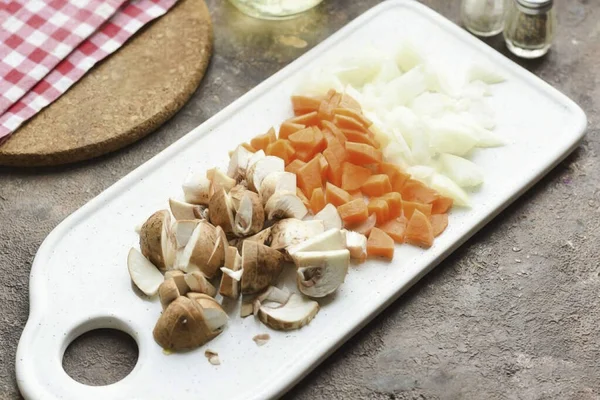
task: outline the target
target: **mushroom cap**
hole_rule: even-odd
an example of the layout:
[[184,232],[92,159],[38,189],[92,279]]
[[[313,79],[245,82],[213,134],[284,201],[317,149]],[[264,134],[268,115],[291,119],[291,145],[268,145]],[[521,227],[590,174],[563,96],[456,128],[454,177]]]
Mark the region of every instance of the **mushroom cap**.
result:
[[308,211],[301,199],[297,196],[295,192],[287,191],[288,192],[281,191],[283,192],[277,192],[270,197],[265,206],[265,210],[268,219],[281,218],[289,218],[302,219],[307,215]]
[[189,203],[170,198],[169,200],[169,204],[171,212],[176,220],[187,220],[202,219],[203,217],[204,206]]
[[324,232],[324,226],[322,221],[304,221],[292,218],[288,218],[276,222],[271,228],[271,242],[270,246],[275,249],[283,249],[288,247],[288,246],[300,243],[314,236]]
[[317,251],[299,252],[295,253],[294,260],[298,268],[297,275],[297,284],[300,291],[304,294],[311,297],[324,297],[334,292],[343,283],[348,271],[350,256],[348,249],[341,250]]
[[164,310],[169,304],[180,296],[180,293],[177,285],[173,279],[168,279],[162,282],[158,289],[159,299]]
[[165,271],[173,261],[175,253],[175,238],[171,231],[171,216],[169,210],[161,210],[154,213],[142,226],[140,232],[140,245],[141,253],[153,264],[160,269]]
[[272,308],[262,304],[258,312],[258,318],[266,325],[276,330],[287,331],[298,329],[308,324],[315,316],[319,310],[319,304],[315,301],[306,298],[295,293],[290,296],[290,297],[285,305],[277,308]]
[[247,294],[257,293],[276,282],[283,268],[283,255],[278,251],[258,242],[250,241],[245,241],[242,248],[242,267],[244,271],[242,277],[241,284],[242,293]]
[[265,217],[264,210],[259,195],[246,189],[243,193],[237,212],[233,229],[234,234],[238,236],[244,236],[253,235],[259,232],[263,228]]
[[221,188],[213,193],[210,199],[209,206],[209,214],[210,222],[214,225],[221,226],[226,233],[232,232],[233,222],[234,224],[233,208],[231,202],[231,200],[223,188]]
[[263,204],[266,204],[270,197],[277,192],[282,191],[296,192],[297,180],[296,174],[285,171],[275,171],[269,173],[262,181],[260,189],[260,193]]
[[184,277],[185,282],[189,288],[192,292],[205,294],[209,296],[214,297],[217,292],[214,286],[209,282],[204,274],[198,271],[196,271],[189,273],[185,274]]
[[231,155],[227,173],[228,176],[238,181],[245,178],[248,163],[253,154],[248,150],[244,147],[240,145],[235,149]]
[[200,221],[198,225],[194,230],[180,257],[178,259],[178,268],[186,272],[201,271],[210,278],[214,272],[213,268],[209,267],[209,261],[211,256],[215,250],[215,246],[217,242],[217,233],[215,228],[206,221]]
[[247,176],[248,186],[252,191],[258,192],[264,179],[269,173],[279,171],[284,171],[285,163],[283,159],[275,156],[267,156],[260,159],[248,167]]

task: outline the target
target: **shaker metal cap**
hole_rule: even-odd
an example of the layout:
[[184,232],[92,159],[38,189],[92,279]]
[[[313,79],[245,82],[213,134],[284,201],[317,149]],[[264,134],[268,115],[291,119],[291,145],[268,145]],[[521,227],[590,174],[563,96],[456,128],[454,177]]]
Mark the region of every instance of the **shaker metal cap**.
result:
[[543,13],[551,9],[553,6],[554,0],[516,0],[517,5],[525,12],[533,14]]

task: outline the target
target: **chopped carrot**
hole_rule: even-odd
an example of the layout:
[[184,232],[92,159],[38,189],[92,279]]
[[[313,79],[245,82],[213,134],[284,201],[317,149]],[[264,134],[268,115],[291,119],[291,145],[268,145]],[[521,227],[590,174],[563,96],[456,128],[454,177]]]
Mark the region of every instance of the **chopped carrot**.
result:
[[279,129],[279,138],[282,139],[288,139],[290,135],[301,130],[305,129],[306,127],[305,125],[291,122],[287,121],[286,121],[281,124],[281,125]]
[[338,159],[334,153],[332,149],[327,148],[322,153],[326,160],[328,164],[327,175],[327,179],[331,182],[339,186],[341,186],[343,160]]
[[317,152],[322,152],[327,146],[323,132],[321,131],[319,127],[315,126],[316,127],[313,127],[314,131],[314,135],[315,139],[314,144],[314,150]]
[[446,213],[449,211],[453,204],[453,199],[451,198],[446,197],[442,196],[437,197],[432,203],[432,214],[441,214]]
[[336,92],[335,90],[330,90],[324,100],[322,100],[318,110],[318,118],[321,120],[333,120],[333,110],[338,107],[341,100],[341,94]]
[[361,192],[368,196],[382,196],[387,193],[391,192],[392,188],[388,176],[384,174],[377,174],[369,177],[361,187]]
[[354,110],[360,113],[362,112],[361,106],[360,105],[355,99],[348,95],[349,94],[343,93],[341,99],[339,106],[345,108]]
[[368,206],[368,210],[369,214],[374,213],[376,216],[377,224],[382,224],[390,219],[389,207],[387,202],[383,199],[378,198],[374,198],[369,201]]
[[288,138],[292,145],[296,150],[306,150],[314,148],[315,136],[315,132],[312,126],[304,129],[291,134]]
[[319,159],[319,160],[321,175],[322,180],[323,182],[327,181],[327,178],[329,166],[327,161],[325,157],[321,154],[320,153],[315,156]]
[[324,208],[326,204],[325,199],[325,197],[322,188],[319,187],[313,191],[312,195],[310,199],[310,208],[313,214],[316,214]]
[[373,228],[376,226],[376,216],[375,214],[371,214],[365,221],[359,224],[356,224],[345,227],[348,229],[362,234],[366,236],[368,236]]
[[390,163],[379,163],[380,173],[384,173],[390,178],[390,182],[392,186],[393,191],[400,192],[405,183],[411,176],[402,171],[400,167],[394,164]]
[[440,235],[440,234],[444,232],[448,225],[448,215],[444,213],[445,214],[432,214],[430,218],[430,220],[432,227],[434,237],[436,237]]
[[274,128],[270,128],[267,133],[254,137],[251,141],[251,146],[257,150],[266,150],[267,146],[272,143],[277,139]]
[[409,201],[414,201],[427,204],[431,203],[438,198],[438,193],[421,182],[413,179],[408,179],[404,184],[401,191],[402,198]]
[[353,164],[348,162],[344,162],[342,168],[342,189],[349,191],[354,191],[359,190],[366,180],[371,176],[371,172],[369,169],[359,166]]
[[321,123],[322,127],[327,130],[331,132],[335,138],[336,137],[339,140],[341,144],[343,144],[347,141],[346,137],[342,131],[334,124],[330,121],[324,120]]
[[349,193],[353,199],[364,199],[364,196],[362,192],[360,191],[355,191],[350,193]]
[[351,142],[346,142],[345,147],[348,154],[348,160],[353,163],[357,165],[372,164],[380,163],[382,160],[382,152],[371,146],[367,144]]
[[342,189],[327,181],[326,186],[326,194],[327,202],[332,204],[337,207],[347,203],[353,200],[352,196],[349,193]]
[[322,187],[320,164],[318,158],[314,158],[305,165],[301,167],[297,174],[297,185],[303,192],[307,198],[311,198],[314,190],[318,188]]
[[251,144],[246,143],[242,143],[241,146],[247,150],[253,153],[255,153],[257,150],[250,145]]
[[338,212],[341,218],[345,225],[357,224],[365,221],[369,216],[367,205],[362,199],[356,199],[337,207]]
[[301,188],[297,188],[296,190],[296,194],[298,198],[300,198],[307,209],[310,209],[311,205],[309,200],[308,199],[300,189]]
[[405,234],[405,238],[406,242],[423,247],[431,247],[434,239],[433,229],[428,217],[418,210],[415,210],[408,223]]
[[371,231],[368,238],[367,243],[367,252],[368,256],[377,257],[382,257],[392,261],[394,253],[394,240],[390,236],[380,229],[375,227]]
[[[361,127],[368,128],[374,123],[368,119],[360,112],[357,111],[350,108],[345,108],[336,108],[333,113],[337,116],[339,115],[353,118],[355,120],[360,123]],[[334,121],[335,123],[335,116]]]
[[431,204],[424,204],[415,202],[405,201],[403,198],[402,204],[403,214],[407,219],[411,218],[415,210],[419,210],[420,212],[424,214],[428,217],[431,215],[431,211],[432,207]]
[[301,167],[305,165],[306,164],[304,161],[296,159],[290,163],[285,167],[285,171],[295,173],[293,174],[297,174]]
[[359,131],[367,134],[368,128],[366,127],[359,121],[353,117],[339,114],[335,114],[333,119],[333,123],[339,128],[343,131],[345,129]]
[[367,144],[375,148],[379,148],[380,146],[378,142],[368,135],[363,132],[349,129],[341,130],[347,141],[351,142]]
[[316,153],[313,148],[308,150],[296,150],[295,158],[296,156],[296,158],[305,162],[308,162],[312,160],[316,154]]
[[279,139],[274,142],[268,145],[265,152],[268,155],[276,156],[284,160],[285,165],[288,165],[293,159],[296,151],[291,144],[289,140]]
[[403,243],[405,238],[405,233],[408,220],[402,216],[397,218],[390,220],[383,224],[377,226],[386,233],[397,243]]
[[299,96],[291,96],[292,105],[293,109],[296,116],[306,114],[311,112],[318,111],[322,98],[317,97]]
[[380,197],[387,201],[389,208],[390,214],[390,218],[395,218],[401,216],[403,211],[402,206],[402,198],[400,194],[396,192],[389,192]]
[[318,113],[315,111],[307,114],[301,115],[287,120],[286,122],[297,124],[305,125],[306,127],[311,126],[316,126],[318,125],[320,120],[318,117]]

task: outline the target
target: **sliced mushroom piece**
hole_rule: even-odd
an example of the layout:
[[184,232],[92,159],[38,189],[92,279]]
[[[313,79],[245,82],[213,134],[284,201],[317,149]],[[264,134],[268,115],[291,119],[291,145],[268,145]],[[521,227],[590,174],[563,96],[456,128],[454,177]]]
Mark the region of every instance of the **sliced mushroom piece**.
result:
[[277,221],[271,228],[271,247],[279,250],[302,242],[312,237],[324,232],[324,226],[322,221],[312,220],[314,221],[304,221],[292,218]]
[[265,217],[263,206],[262,206],[259,195],[251,191],[246,190],[242,198],[238,208],[233,229],[234,234],[238,236],[244,236],[253,235],[259,232],[263,228]]
[[195,272],[188,273],[184,275],[184,279],[186,284],[192,292],[198,293],[202,293],[212,297],[216,295],[217,291],[215,287],[208,281],[205,275],[197,271],[193,271]]
[[175,237],[171,229],[171,216],[169,210],[160,210],[152,215],[142,226],[140,233],[140,245],[141,253],[153,264],[161,270],[165,270],[172,267],[175,257],[176,250]]
[[229,245],[237,247],[238,251],[242,251],[243,242],[247,240],[251,241],[255,241],[259,243],[268,245],[271,233],[271,227],[269,227],[252,236],[245,238],[236,238],[229,241]]
[[172,270],[165,273],[164,278],[166,280],[172,279],[175,283],[177,285],[178,291],[180,295],[184,295],[190,291],[190,288],[186,282],[185,275],[182,271],[178,270]]
[[266,325],[276,330],[288,331],[298,329],[308,324],[315,316],[319,310],[319,305],[316,301],[308,299],[295,293],[290,296],[286,304],[278,308],[272,308],[265,305],[261,306],[258,312],[258,318]]
[[326,230],[331,229],[342,229],[343,224],[336,207],[332,204],[329,203],[320,211],[314,216],[314,219],[323,221],[324,226]]
[[240,309],[240,317],[243,318],[253,315],[253,303],[242,302]]
[[292,294],[286,288],[280,289],[275,286],[270,286],[262,293],[255,298],[253,304],[253,311],[254,315],[257,315],[260,308],[263,305],[274,308],[280,307],[286,304]]
[[346,249],[346,244],[345,237],[340,229],[330,229],[322,233],[312,237],[298,244],[286,247],[288,254],[294,258],[295,253],[300,252],[317,251],[340,250]]
[[217,366],[215,365],[220,365],[220,361],[218,353],[212,350],[208,349],[204,352],[205,356],[209,362],[211,364]]
[[227,193],[237,184],[236,180],[228,176],[217,168],[213,168],[207,172],[207,178],[211,181],[213,190],[215,191],[222,187]]
[[240,145],[234,151],[231,155],[227,173],[228,176],[238,181],[245,178],[247,167],[250,160],[253,154],[247,149]]
[[185,201],[188,203],[204,205],[208,205],[211,195],[211,181],[203,174],[197,172],[195,173],[191,173],[186,179],[182,187],[183,189]]
[[258,192],[265,177],[270,173],[279,171],[283,172],[285,167],[284,159],[274,156],[266,156],[248,167],[247,180],[249,189]]
[[245,241],[242,250],[242,265],[243,273],[241,281],[241,285],[242,293],[246,294],[257,293],[276,282],[283,268],[283,256],[280,252],[265,245],[252,241]]
[[210,200],[209,205],[210,214],[209,212],[210,222],[214,225],[221,226],[226,233],[232,232],[234,221],[233,209],[230,198],[222,187],[220,190],[215,191]]
[[301,199],[293,192],[277,192],[269,198],[265,206],[265,211],[269,220],[277,218],[291,218],[302,219],[307,215],[308,211]]
[[177,285],[173,279],[169,279],[161,283],[158,290],[159,297],[163,310],[167,308],[170,303],[177,299],[180,295]]
[[209,266],[209,260],[215,249],[215,245],[217,242],[217,236],[216,229],[206,221],[201,221],[194,230],[182,253],[178,258],[177,268],[185,272],[202,271],[206,276],[211,277],[211,271],[214,275],[214,271]]
[[219,270],[224,264],[225,260],[226,250],[228,246],[227,238],[223,230],[219,225],[215,229],[216,238],[214,246],[210,256],[208,260],[206,268],[202,271],[205,275],[211,279],[215,277]]
[[328,295],[332,293],[343,283],[348,270],[350,258],[350,252],[346,249],[341,250],[321,251],[297,252],[294,256],[294,260],[298,268],[297,273],[297,282],[299,290],[307,296],[320,298]]
[[194,231],[198,225],[200,221],[198,220],[177,220],[173,225],[172,229],[174,233],[175,237],[175,241],[177,248],[181,248],[186,246],[190,239]]
[[[219,288],[219,293],[223,296],[233,299],[237,299],[239,296],[239,288],[242,270],[242,261],[240,256],[236,247],[229,246],[226,252],[225,263],[225,267],[221,268],[223,272]],[[238,273],[240,277],[236,277]]]
[[170,197],[169,202],[171,212],[176,220],[185,220],[204,219],[204,211],[206,207],[185,202],[184,202],[171,198]]
[[240,203],[244,195],[248,190],[246,186],[239,184],[230,190],[229,195],[234,212],[238,213],[237,212],[240,206]]
[[148,296],[154,296],[157,292],[159,287],[163,281],[163,277],[161,273],[154,264],[153,264],[140,252],[136,248],[131,248],[128,254],[127,263],[130,276],[132,281],[142,292]]
[[256,345],[260,347],[266,344],[270,339],[270,335],[268,334],[258,334],[253,337],[253,341],[257,344]]
[[342,233],[345,235],[346,247],[349,250],[351,258],[358,260],[362,262],[366,259],[367,255],[367,237],[360,233],[346,230],[342,230]]
[[159,318],[153,331],[154,340],[162,347],[171,350],[177,350],[192,349],[201,346],[220,334],[227,322],[227,315],[216,302],[209,308],[206,308],[198,302],[184,296],[180,296],[169,305]]
[[261,183],[260,192],[261,197],[264,205],[276,192],[296,192],[297,179],[296,174],[284,171],[276,171],[268,174]]
[[253,153],[249,160],[248,161],[245,176],[247,181],[248,177],[248,172],[251,167],[257,162],[260,160],[265,158],[266,156],[265,152],[262,150],[258,150],[257,152]]

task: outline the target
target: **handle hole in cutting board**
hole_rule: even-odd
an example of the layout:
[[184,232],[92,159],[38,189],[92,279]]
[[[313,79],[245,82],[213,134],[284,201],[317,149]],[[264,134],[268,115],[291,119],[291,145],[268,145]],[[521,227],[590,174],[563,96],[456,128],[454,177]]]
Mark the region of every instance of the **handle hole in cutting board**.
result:
[[103,328],[88,331],[75,338],[68,346],[64,354],[62,364],[65,371],[70,377],[80,383],[92,386],[100,386],[112,384],[125,378],[134,368],[138,360],[139,350],[136,342],[129,334],[117,329],[107,329]]

